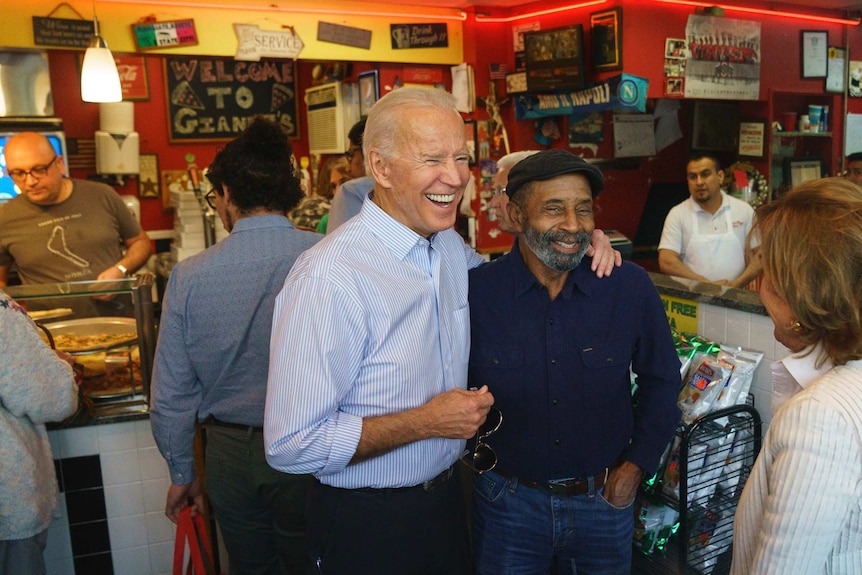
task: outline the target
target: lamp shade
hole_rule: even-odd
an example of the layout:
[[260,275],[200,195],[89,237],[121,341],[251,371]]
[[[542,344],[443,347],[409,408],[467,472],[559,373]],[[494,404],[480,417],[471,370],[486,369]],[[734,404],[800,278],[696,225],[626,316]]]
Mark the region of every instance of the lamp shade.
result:
[[112,54],[102,38],[98,35],[93,37],[84,57],[81,76],[81,88],[82,100],[86,102],[118,102],[122,100],[122,91],[118,71]]

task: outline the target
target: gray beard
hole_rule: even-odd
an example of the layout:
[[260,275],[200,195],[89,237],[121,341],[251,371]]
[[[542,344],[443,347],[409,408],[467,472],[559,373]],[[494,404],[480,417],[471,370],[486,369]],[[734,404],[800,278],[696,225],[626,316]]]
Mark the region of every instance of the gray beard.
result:
[[[559,272],[566,272],[574,270],[580,263],[590,244],[591,236],[583,231],[571,234],[565,232],[552,230],[542,233],[529,226],[524,233],[524,238],[528,247],[543,264],[552,269]],[[566,243],[580,243],[580,248],[577,253],[570,254],[558,252],[552,245],[552,241],[560,241]]]

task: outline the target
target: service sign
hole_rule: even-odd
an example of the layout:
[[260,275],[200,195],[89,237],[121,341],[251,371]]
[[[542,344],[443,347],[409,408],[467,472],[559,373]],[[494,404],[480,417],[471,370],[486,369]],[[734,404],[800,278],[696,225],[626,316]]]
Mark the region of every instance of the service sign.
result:
[[234,28],[238,41],[235,59],[241,61],[260,61],[261,57],[296,59],[304,47],[303,41],[293,30],[273,31],[261,29],[256,25],[234,23]]

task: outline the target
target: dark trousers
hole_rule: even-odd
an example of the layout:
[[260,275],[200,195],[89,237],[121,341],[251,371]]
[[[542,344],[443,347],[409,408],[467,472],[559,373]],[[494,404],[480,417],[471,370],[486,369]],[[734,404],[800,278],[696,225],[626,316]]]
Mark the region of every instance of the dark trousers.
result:
[[401,489],[361,490],[338,489],[313,482],[309,495],[307,536],[312,563],[310,573],[314,575],[379,575],[383,574],[414,575],[467,575],[472,572],[462,487],[457,474],[431,491],[425,491],[421,486]]
[[206,426],[206,483],[207,495],[215,513],[230,560],[230,574],[235,575],[302,575],[306,570],[305,539],[305,507],[308,487],[312,481],[309,475],[291,475],[279,472],[269,467],[265,459],[262,431],[243,430],[212,426]]

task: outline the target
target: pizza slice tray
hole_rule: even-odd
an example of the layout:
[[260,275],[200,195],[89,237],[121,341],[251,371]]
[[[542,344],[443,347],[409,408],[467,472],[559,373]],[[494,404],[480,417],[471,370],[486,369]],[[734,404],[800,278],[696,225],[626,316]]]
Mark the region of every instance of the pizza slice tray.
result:
[[[98,317],[71,320],[44,324],[45,328],[55,337],[59,335],[88,337],[95,336],[105,336],[105,341],[80,345],[75,344],[69,345],[57,345],[57,349],[71,353],[80,352],[90,352],[103,350],[122,345],[127,345],[137,341],[137,326],[134,318],[116,317]],[[119,336],[130,334],[126,337]]]

